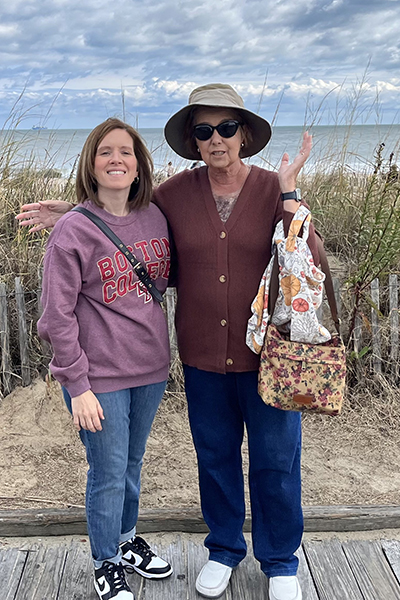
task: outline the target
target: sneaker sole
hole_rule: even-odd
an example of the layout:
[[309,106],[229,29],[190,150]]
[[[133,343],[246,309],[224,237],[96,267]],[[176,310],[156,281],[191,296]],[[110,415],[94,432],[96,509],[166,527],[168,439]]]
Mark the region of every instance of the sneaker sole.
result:
[[205,598],[211,598],[216,599],[221,597],[226,591],[228,587],[230,580],[230,576],[227,582],[223,584],[223,589],[216,589],[213,594],[212,590],[205,588],[196,582],[195,587],[195,588],[199,595],[200,595]]
[[207,594],[200,591],[196,588],[197,593],[204,598],[213,599],[217,599],[224,595],[226,588],[220,593],[216,596],[215,595],[211,596]]
[[170,570],[164,573],[156,574],[151,573],[147,573],[141,570],[137,567],[122,559],[122,565],[126,568],[128,567],[136,572],[143,577],[147,579],[163,579],[167,578],[171,576],[173,572],[173,568],[171,566]]

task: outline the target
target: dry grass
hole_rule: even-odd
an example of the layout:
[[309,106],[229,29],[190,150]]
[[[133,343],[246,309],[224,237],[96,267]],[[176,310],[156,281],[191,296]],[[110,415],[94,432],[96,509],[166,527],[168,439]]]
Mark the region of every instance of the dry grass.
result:
[[[373,376],[372,355],[370,349],[361,360],[362,380],[355,378],[349,325],[354,304],[354,276],[362,272],[369,240],[360,234],[360,223],[366,217],[377,226],[370,230],[371,236],[378,230],[381,216],[376,214],[384,195],[383,209],[387,209],[398,187],[397,173],[392,164],[378,162],[372,157],[365,172],[356,174],[347,168],[344,148],[333,171],[325,168],[322,156],[319,171],[303,177],[301,186],[312,208],[314,219],[323,234],[334,265],[334,273],[342,281],[344,333],[349,346],[349,389],[342,416],[333,418],[307,414],[303,415],[304,444],[303,461],[303,500],[305,504],[400,503],[399,475],[400,471],[400,402],[398,396],[398,381],[389,379],[393,364],[386,360],[383,365],[384,376],[378,379]],[[2,441],[0,459],[4,480],[1,489],[0,503],[3,508],[47,505],[83,504],[86,464],[84,453],[57,391],[45,391],[43,382],[36,381],[30,388],[16,391],[0,404]],[[13,293],[15,275],[21,277],[25,288],[31,341],[30,355],[33,375],[45,369],[42,351],[35,329],[40,272],[47,237],[46,233],[32,236],[17,226],[14,217],[23,203],[57,197],[68,199],[73,197],[73,172],[67,181],[58,178],[50,163],[37,165],[30,154],[22,163],[11,133],[18,120],[11,119],[2,135],[0,154],[0,281],[7,284],[9,295],[12,362],[19,364],[16,314]],[[199,502],[196,461],[188,423],[181,362],[176,357],[171,368],[167,393],[156,417],[149,441],[143,472],[142,507],[197,506]],[[400,244],[386,256],[371,263],[374,270],[398,271]],[[371,345],[370,302],[366,294],[359,304],[365,327],[365,348]],[[381,334],[384,356],[388,355],[390,331],[387,317],[381,316]],[[381,297],[381,315],[387,315],[387,295]],[[379,168],[371,189],[371,167],[374,163]],[[154,177],[157,185],[165,178],[165,168]],[[243,449],[245,470],[248,464],[246,443]],[[371,213],[369,203],[377,210]]]
[[[341,417],[329,418],[318,415],[304,415],[303,424],[303,502],[308,505],[313,504],[400,504],[400,462],[398,450],[400,443],[400,404],[396,388],[389,385],[380,385],[372,380],[349,391]],[[318,485],[314,480],[318,474]]]
[[[359,310],[363,316],[366,332],[365,347],[370,346],[370,300],[366,290],[370,278],[398,270],[400,253],[400,215],[396,205],[400,190],[394,158],[396,147],[388,161],[383,161],[378,150],[375,156],[365,159],[366,169],[364,173],[354,173],[347,166],[347,143],[352,125],[357,119],[357,104],[361,98],[355,88],[352,106],[348,101],[348,130],[341,148],[337,152],[334,128],[330,148],[320,157],[318,170],[302,177],[301,186],[312,209],[314,221],[324,236],[327,248],[335,258],[343,290],[343,328],[351,357],[351,331],[356,296]],[[1,132],[0,147],[0,280],[7,285],[9,296],[12,363],[19,364],[16,313],[13,294],[15,276],[20,276],[25,289],[31,342],[31,362],[33,374],[46,370],[40,343],[35,332],[37,313],[36,303],[40,284],[40,272],[48,233],[30,235],[26,229],[19,228],[14,218],[23,203],[58,197],[67,200],[73,198],[74,190],[73,170],[67,180],[58,177],[54,167],[54,155],[49,151],[46,163],[36,163],[34,149],[23,159],[20,146],[25,140],[16,141],[13,131],[23,117],[18,111],[18,102],[13,113]],[[172,367],[169,384],[172,393],[183,389],[183,377],[178,363]],[[367,378],[371,373],[371,353],[367,352],[362,363]],[[155,184],[161,183],[166,173],[165,167],[155,173]],[[385,318],[382,318],[384,346],[388,346],[388,333]],[[309,109],[305,119],[310,123],[318,123],[318,114],[312,115]],[[337,117],[337,125],[344,125],[346,116],[342,111]],[[349,359],[350,385],[353,386],[355,379],[352,374],[352,361]],[[386,314],[386,300],[382,300],[382,313]],[[391,240],[382,246],[382,236]],[[390,231],[382,226],[390,222]],[[332,156],[336,157],[332,169]],[[388,364],[383,371],[390,371]]]
[[397,390],[382,378],[381,380],[371,380],[360,383],[348,391],[341,416],[337,418],[327,418],[321,415],[313,415],[308,413],[304,415],[304,424],[306,429],[311,422],[318,427],[320,436],[336,440],[335,445],[339,448],[345,445],[351,448],[359,445],[360,439],[364,443],[366,453],[380,451],[384,454],[385,448],[389,447],[393,449],[400,447],[400,404]]

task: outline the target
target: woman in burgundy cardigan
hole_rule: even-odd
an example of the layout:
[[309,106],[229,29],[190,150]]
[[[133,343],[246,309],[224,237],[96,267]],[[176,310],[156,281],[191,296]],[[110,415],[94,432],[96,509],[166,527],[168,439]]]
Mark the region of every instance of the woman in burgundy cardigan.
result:
[[[301,439],[300,413],[281,411],[263,403],[257,391],[259,358],[246,345],[246,329],[251,303],[257,291],[260,279],[271,255],[271,240],[276,223],[283,218],[286,231],[298,206],[297,177],[311,150],[311,137],[305,132],[300,152],[291,164],[285,152],[278,174],[244,163],[241,159],[258,153],[270,140],[271,130],[268,122],[245,108],[241,97],[229,85],[211,84],[193,90],[188,104],[171,118],[164,129],[167,142],[182,157],[192,160],[202,159],[207,166],[182,172],[170,178],[154,191],[154,200],[168,218],[176,253],[175,282],[178,294],[176,321],[179,349],[184,368],[190,423],[198,460],[202,512],[210,531],[205,541],[210,556],[196,580],[196,589],[203,597],[214,598],[221,596],[228,585],[232,571],[246,555],[246,544],[242,531],[245,514],[244,485],[241,450],[245,425],[247,430],[250,462],[249,471],[253,547],[254,553],[269,581],[269,600],[301,600],[301,591],[297,576],[298,560],[294,553],[300,544],[303,530],[300,469]],[[34,230],[49,226],[66,207],[51,201],[40,208],[27,204],[24,224],[34,225]],[[319,262],[313,229],[308,240],[317,265]]]
[[[270,140],[271,130],[268,122],[244,108],[242,99],[229,85],[211,84],[195,89],[190,96],[189,104],[169,119],[165,128],[166,141],[182,157],[195,161],[200,155],[206,166],[180,173],[155,190],[153,199],[167,217],[176,250],[176,284],[178,295],[176,322],[179,349],[184,368],[190,423],[198,460],[202,511],[210,532],[205,542],[210,558],[197,577],[196,588],[203,597],[214,598],[220,596],[228,585],[232,570],[246,556],[246,544],[242,532],[245,510],[241,447],[245,425],[248,436],[250,466],[249,479],[254,554],[268,578],[270,600],[301,600],[301,590],[296,576],[298,560],[294,553],[300,544],[303,530],[300,471],[301,428],[300,413],[280,411],[264,404],[257,392],[259,357],[246,346],[246,328],[252,300],[256,294],[263,271],[271,256],[271,242],[276,223],[283,218],[286,231],[298,206],[296,179],[311,150],[312,138],[305,132],[300,152],[290,165],[288,154],[284,154],[278,174],[246,164],[241,159],[258,153]],[[318,264],[314,230],[309,243]]]

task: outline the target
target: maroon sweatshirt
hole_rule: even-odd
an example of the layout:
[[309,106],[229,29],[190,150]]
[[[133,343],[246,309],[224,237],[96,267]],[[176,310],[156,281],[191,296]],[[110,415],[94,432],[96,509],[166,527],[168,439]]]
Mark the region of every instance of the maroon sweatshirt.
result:
[[[55,377],[73,397],[90,389],[94,392],[108,392],[160,382],[167,379],[169,364],[169,346],[167,325],[162,309],[139,281],[130,264],[110,240],[84,215],[71,211],[57,223],[49,239],[44,261],[42,302],[43,313],[38,323],[39,336],[51,343],[54,354],[50,367]],[[84,206],[102,218],[147,268],[160,292],[165,291],[170,267],[170,255],[167,226],[164,216],[154,204],[123,217],[115,216],[87,201]]]

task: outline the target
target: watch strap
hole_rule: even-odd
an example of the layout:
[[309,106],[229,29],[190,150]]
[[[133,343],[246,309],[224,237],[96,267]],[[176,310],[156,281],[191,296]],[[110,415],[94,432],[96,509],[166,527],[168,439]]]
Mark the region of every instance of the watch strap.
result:
[[290,192],[281,193],[281,200],[283,201],[292,199],[298,202],[301,202],[301,193],[299,189],[297,187],[297,189]]

